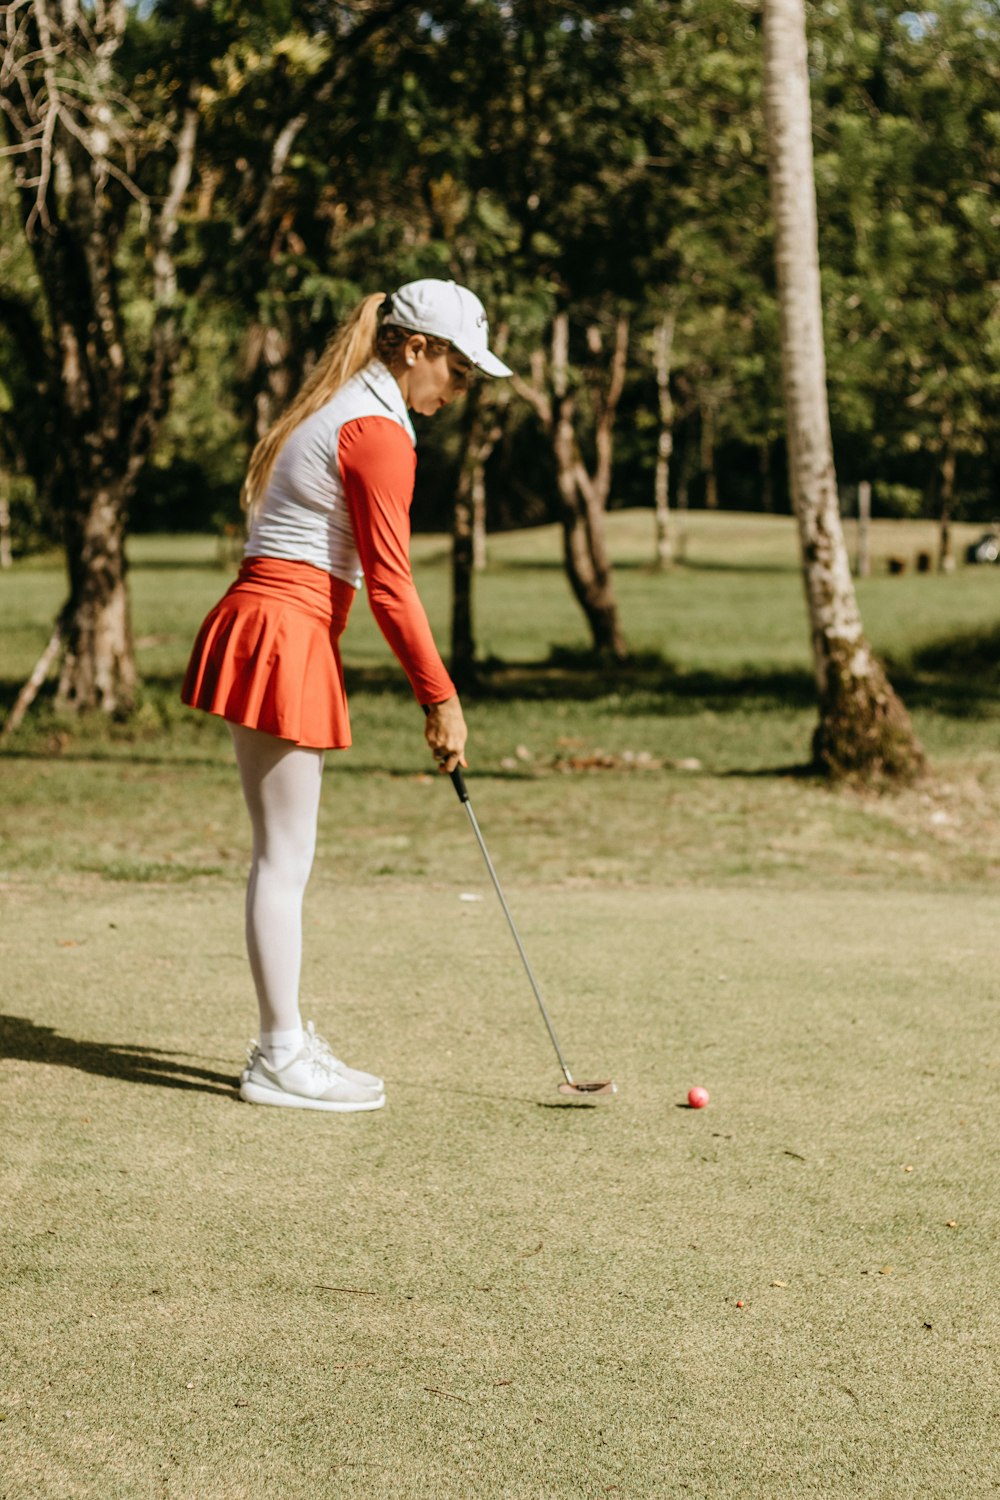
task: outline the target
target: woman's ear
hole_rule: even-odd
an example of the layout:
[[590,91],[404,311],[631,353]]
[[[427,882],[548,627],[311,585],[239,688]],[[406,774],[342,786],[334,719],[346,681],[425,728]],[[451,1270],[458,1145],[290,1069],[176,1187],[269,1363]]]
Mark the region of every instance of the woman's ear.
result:
[[408,338],[404,347],[405,364],[412,367],[418,358],[426,352],[427,341],[424,335],[418,333],[412,335]]

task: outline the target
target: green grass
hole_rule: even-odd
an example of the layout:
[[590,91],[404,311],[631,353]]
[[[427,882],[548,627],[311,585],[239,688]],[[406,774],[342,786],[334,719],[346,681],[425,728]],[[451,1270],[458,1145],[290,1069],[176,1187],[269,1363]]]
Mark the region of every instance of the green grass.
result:
[[[562,1107],[556,1064],[465,819],[447,782],[427,773],[419,715],[360,603],[346,638],[356,747],[329,759],[316,870],[307,903],[304,1005],[349,1057],[386,1073],[390,1105],[379,1115],[340,1120],[239,1106],[233,1084],[254,1012],[240,929],[247,832],[224,726],[176,706],[176,685],[196,623],[225,583],[206,539],[147,538],[133,544],[133,590],[146,702],[130,725],[61,724],[46,706],[4,747],[0,812],[0,1033],[3,1355],[0,1359],[0,1494],[6,1497],[549,1500],[608,1495],[726,1500],[990,1495],[998,1492],[998,1083],[995,917],[1000,848],[995,649],[1000,571],[873,577],[858,588],[867,629],[891,663],[933,762],[927,782],[889,797],[829,789],[799,773],[815,716],[793,530],[782,518],[691,515],[685,566],[664,579],[646,570],[649,517],[612,518],[623,613],[637,663],[612,677],[588,664],[551,530],[496,538],[476,595],[480,646],[498,659],[485,694],[469,702],[472,798],[574,1070],[615,1076],[621,1093],[608,1106]],[[8,702],[40,651],[62,592],[58,567],[41,559],[0,577],[0,675]],[[418,538],[419,581],[439,631],[448,614],[442,539]],[[881,525],[878,553],[911,556],[929,541],[918,527]],[[713,1094],[704,1112],[681,1107],[694,1082]]]

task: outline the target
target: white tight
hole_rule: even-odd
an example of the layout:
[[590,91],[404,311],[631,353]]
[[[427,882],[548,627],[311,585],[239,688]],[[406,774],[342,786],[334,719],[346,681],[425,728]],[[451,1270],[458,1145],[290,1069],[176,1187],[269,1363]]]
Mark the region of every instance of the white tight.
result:
[[253,830],[252,860],[246,898],[246,944],[259,1004],[261,1033],[291,1032],[300,1026],[299,992],[302,952],[302,908],[315,850],[324,751],[300,747],[262,732],[230,723],[243,791]]

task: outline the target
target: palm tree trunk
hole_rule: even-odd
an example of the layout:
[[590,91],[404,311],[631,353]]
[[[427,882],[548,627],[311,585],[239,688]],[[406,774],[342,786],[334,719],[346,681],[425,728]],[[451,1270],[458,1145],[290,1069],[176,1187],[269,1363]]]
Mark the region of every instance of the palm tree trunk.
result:
[[792,497],[798,524],[820,712],[813,742],[813,762],[828,776],[872,779],[911,777],[923,767],[923,755],[905,710],[865,638],[840,521],[829,419],[823,338],[804,3],[800,0],[764,0],[765,102],[780,314],[783,375]]

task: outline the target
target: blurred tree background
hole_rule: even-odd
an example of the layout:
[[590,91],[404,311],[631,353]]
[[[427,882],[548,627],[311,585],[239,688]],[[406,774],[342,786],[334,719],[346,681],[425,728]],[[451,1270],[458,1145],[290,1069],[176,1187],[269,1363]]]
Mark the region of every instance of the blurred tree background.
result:
[[[655,560],[653,506],[787,510],[777,320],[763,124],[759,8],[734,0],[596,6],[568,0],[270,1],[248,9],[223,0],[100,0],[88,5],[22,0],[0,7],[0,492],[14,555],[73,536],[98,491],[131,530],[219,530],[239,523],[238,491],[245,458],[347,309],[365,293],[428,274],[465,280],[483,297],[518,377],[510,393],[484,387],[478,401],[422,427],[416,525],[449,529],[456,495],[477,465],[490,529],[562,520],[570,579],[600,641],[615,649],[613,587],[602,575],[601,517],[606,506],[649,506],[651,561]],[[929,11],[849,0],[809,10],[817,183],[836,470],[847,487],[871,480],[876,513],[990,520],[1000,509],[1000,208],[1000,15],[995,0],[944,0]],[[88,384],[68,385],[69,325]]]
[[[237,518],[236,494],[246,453],[349,306],[365,292],[426,273],[467,279],[509,331],[508,356],[529,381],[532,355],[549,347],[553,319],[567,313],[580,449],[592,460],[595,398],[588,367],[607,364],[616,315],[630,317],[627,377],[617,417],[610,505],[652,505],[659,419],[652,332],[665,307],[674,309],[672,503],[788,509],[779,438],[780,391],[755,8],[729,0],[600,7],[543,0],[432,0],[427,5],[277,1],[253,8],[175,0],[127,8],[123,43],[105,88],[131,128],[167,149],[181,91],[193,83],[200,128],[175,242],[180,336],[170,409],[128,505],[133,529],[203,529]],[[988,0],[941,4],[929,13],[854,0],[810,12],[821,244],[838,474],[873,480],[880,513],[935,514],[945,499],[956,516],[989,519],[1000,507],[1000,348],[996,272],[1000,259],[1000,14]],[[45,424],[27,330],[52,337],[15,187],[27,170],[14,127],[16,34],[33,5],[4,5],[3,91],[8,144],[0,179],[0,454],[17,552],[61,536],[58,506],[46,477]],[[512,400],[487,469],[489,524],[498,528],[557,517],[557,463],[530,401]],[[153,314],[149,203],[165,190],[153,173],[126,202],[113,247],[123,320],[138,348]],[[446,528],[462,450],[459,416],[421,431],[421,524]],[[53,229],[36,215],[35,242]]]

